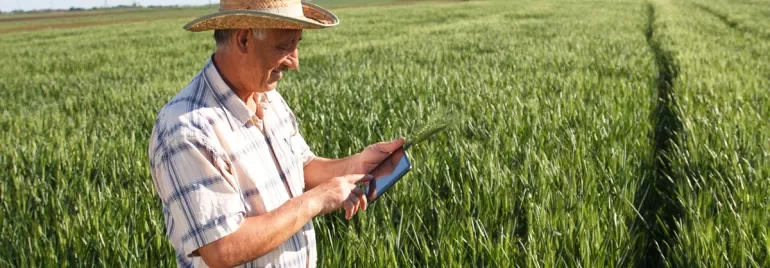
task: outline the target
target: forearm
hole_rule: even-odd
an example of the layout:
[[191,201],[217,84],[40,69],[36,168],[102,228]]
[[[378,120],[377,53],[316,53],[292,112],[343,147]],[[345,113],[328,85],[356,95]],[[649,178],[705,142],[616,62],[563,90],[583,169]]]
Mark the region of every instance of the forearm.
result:
[[358,153],[341,159],[330,159],[318,157],[314,158],[309,164],[304,167],[305,191],[309,190],[332,178],[352,174],[357,174],[362,172],[356,163],[359,161],[357,161]]
[[208,265],[212,267],[232,267],[258,258],[268,253],[287,240],[304,226],[309,221],[321,211],[321,206],[310,196],[306,194],[289,200],[278,208],[263,215],[248,217],[236,231],[199,249],[200,254]]

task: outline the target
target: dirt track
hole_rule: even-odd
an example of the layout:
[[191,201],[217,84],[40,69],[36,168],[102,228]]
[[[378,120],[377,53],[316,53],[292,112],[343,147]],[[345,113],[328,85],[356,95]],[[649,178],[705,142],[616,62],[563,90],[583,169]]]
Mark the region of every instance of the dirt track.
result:
[[119,15],[132,13],[149,12],[154,12],[176,10],[181,10],[181,8],[174,9],[161,9],[151,10],[141,9],[118,11],[104,11],[90,12],[86,11],[78,12],[74,12],[64,11],[59,13],[51,14],[38,15],[26,16],[18,16],[10,15],[7,17],[0,17],[0,22],[32,21],[39,20],[55,19],[66,18],[78,18],[87,17],[102,16]]
[[113,20],[105,20],[82,22],[64,23],[41,24],[37,25],[21,26],[17,27],[4,29],[0,29],[0,34],[10,33],[14,32],[31,31],[51,29],[59,29],[76,28],[90,26],[105,25],[125,23],[139,22],[160,20],[174,18],[183,18],[187,17],[192,18],[195,16],[186,15],[182,16],[166,16],[162,17],[140,18],[132,18]]

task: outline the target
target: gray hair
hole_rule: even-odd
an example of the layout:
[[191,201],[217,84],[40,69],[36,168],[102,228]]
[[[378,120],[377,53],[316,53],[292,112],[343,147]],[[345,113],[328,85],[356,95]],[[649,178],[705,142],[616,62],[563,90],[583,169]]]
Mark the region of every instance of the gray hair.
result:
[[[233,35],[238,29],[218,29],[214,31],[214,37],[216,44],[216,48],[224,48],[230,45],[231,40]],[[258,40],[264,40],[266,37],[267,29],[257,28],[252,28],[251,31],[254,38]]]

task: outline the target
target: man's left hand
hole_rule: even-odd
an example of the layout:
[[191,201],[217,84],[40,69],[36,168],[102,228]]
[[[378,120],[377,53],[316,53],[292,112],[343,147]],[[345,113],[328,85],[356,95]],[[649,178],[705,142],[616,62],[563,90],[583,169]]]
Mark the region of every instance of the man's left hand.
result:
[[367,146],[362,152],[358,154],[355,163],[357,165],[355,174],[356,173],[368,174],[388,156],[393,152],[401,148],[405,144],[405,139],[402,137],[389,142],[381,142]]

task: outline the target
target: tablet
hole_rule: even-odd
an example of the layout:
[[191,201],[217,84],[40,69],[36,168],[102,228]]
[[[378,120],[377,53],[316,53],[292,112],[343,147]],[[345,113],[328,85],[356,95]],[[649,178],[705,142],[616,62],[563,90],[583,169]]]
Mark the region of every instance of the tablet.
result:
[[376,200],[381,196],[405,175],[412,168],[408,155],[404,149],[400,148],[392,153],[370,173],[375,178],[364,185],[364,191],[366,194],[369,201],[372,202]]

